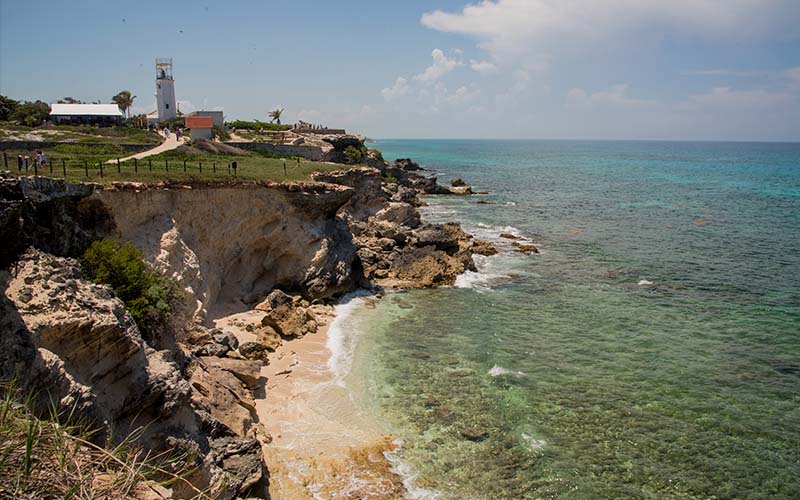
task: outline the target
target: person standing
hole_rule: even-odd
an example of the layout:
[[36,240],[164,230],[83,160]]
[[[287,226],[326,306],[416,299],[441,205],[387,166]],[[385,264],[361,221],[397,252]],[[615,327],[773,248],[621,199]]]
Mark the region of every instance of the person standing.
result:
[[27,154],[24,158],[24,164],[25,170],[27,173],[29,169],[30,159],[28,155]]
[[39,154],[40,166],[43,168],[45,168],[47,160],[46,161],[46,156],[44,151],[40,151]]

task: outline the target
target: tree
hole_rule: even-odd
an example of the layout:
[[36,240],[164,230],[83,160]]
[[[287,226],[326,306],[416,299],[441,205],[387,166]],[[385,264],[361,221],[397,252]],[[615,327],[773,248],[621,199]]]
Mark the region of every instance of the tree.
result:
[[283,108],[279,108],[272,111],[267,114],[271,118],[271,122],[274,122],[278,124],[281,124],[280,118],[284,110]]
[[112,97],[112,102],[118,105],[119,109],[129,118],[129,111],[133,104],[133,103],[137,96],[132,96],[131,92],[127,90],[124,90]]
[[4,95],[0,95],[0,121],[4,121],[9,120],[10,116],[19,104],[19,102],[15,100],[11,99]]
[[64,97],[64,98],[57,101],[57,103],[62,104],[83,104],[83,101],[76,99],[72,97]]
[[26,102],[17,106],[10,114],[9,118],[12,120],[17,121],[24,125],[32,127],[41,125],[49,118],[50,110],[50,104],[38,100],[34,102]]

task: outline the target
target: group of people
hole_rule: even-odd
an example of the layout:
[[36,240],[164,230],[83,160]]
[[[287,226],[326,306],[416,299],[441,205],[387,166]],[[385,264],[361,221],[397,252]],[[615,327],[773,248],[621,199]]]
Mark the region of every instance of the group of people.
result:
[[297,123],[293,124],[293,129],[316,130],[320,130],[327,129],[327,126],[321,125],[317,125],[305,122],[301,120]]
[[[179,142],[180,141],[183,135],[183,129],[182,127],[178,127],[175,133],[176,134],[176,138]],[[168,139],[169,138],[171,133],[170,129],[166,126],[162,129],[163,136]]]
[[[22,171],[23,169],[27,172],[31,165],[30,157],[26,154],[24,157],[20,154],[17,158],[18,171]],[[37,168],[42,168],[46,166],[47,159],[44,151],[36,151],[34,158],[34,166]]]

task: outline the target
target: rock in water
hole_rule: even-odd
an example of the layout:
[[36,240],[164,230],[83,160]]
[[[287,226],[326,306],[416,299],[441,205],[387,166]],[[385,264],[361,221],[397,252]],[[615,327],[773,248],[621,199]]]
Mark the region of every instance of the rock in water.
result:
[[489,436],[489,432],[476,428],[472,427],[461,430],[461,435],[466,439],[473,442],[480,442],[486,440]]

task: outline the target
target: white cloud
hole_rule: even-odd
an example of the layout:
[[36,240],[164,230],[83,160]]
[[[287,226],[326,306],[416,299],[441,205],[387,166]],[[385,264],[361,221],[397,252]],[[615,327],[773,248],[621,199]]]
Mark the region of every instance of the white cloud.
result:
[[425,26],[438,31],[468,35],[478,39],[480,47],[490,52],[495,60],[501,62],[512,62],[524,55],[534,65],[541,65],[553,47],[566,46],[591,47],[602,41],[625,38],[634,35],[640,43],[645,38],[658,40],[666,33],[688,34],[734,42],[743,38],[775,37],[796,37],[799,33],[800,3],[795,0],[681,0],[659,1],[627,0],[482,0],[477,3],[466,5],[461,12],[452,13],[439,10],[422,14],[421,23]]
[[761,89],[749,90],[735,90],[729,87],[715,87],[706,93],[693,95],[685,102],[681,104],[682,109],[721,112],[740,112],[756,110],[764,111],[781,109],[794,101],[794,96],[785,91],[770,91]]
[[628,96],[628,90],[629,86],[626,84],[617,84],[606,90],[589,93],[582,89],[578,88],[571,89],[567,94],[567,104],[573,106],[579,106],[584,107],[598,105],[606,105],[632,107],[649,106],[657,104],[655,100],[638,99]]
[[753,77],[762,76],[766,73],[757,71],[745,71],[726,69],[705,69],[701,70],[695,70],[682,72],[680,76],[722,76],[745,77]]
[[495,64],[488,61],[483,61],[471,60],[470,65],[471,69],[477,72],[482,74],[486,74],[495,72],[497,68]]
[[428,67],[426,68],[424,72],[413,77],[415,81],[419,81],[425,83],[431,83],[437,81],[457,67],[464,65],[459,59],[453,58],[448,58],[441,49],[436,48],[432,51],[431,55],[433,59],[433,63]]
[[193,112],[197,110],[197,108],[191,101],[187,100],[176,100],[177,106],[181,113],[188,114]]
[[800,67],[790,68],[786,69],[783,73],[785,77],[789,79],[790,83],[790,87],[800,89]]
[[465,86],[461,86],[453,92],[445,95],[445,100],[451,103],[458,104],[463,104],[475,100],[480,94],[480,90],[474,89],[469,89]]
[[391,101],[403,96],[407,94],[409,89],[408,82],[404,77],[398,77],[392,87],[385,88],[380,91],[386,101]]

